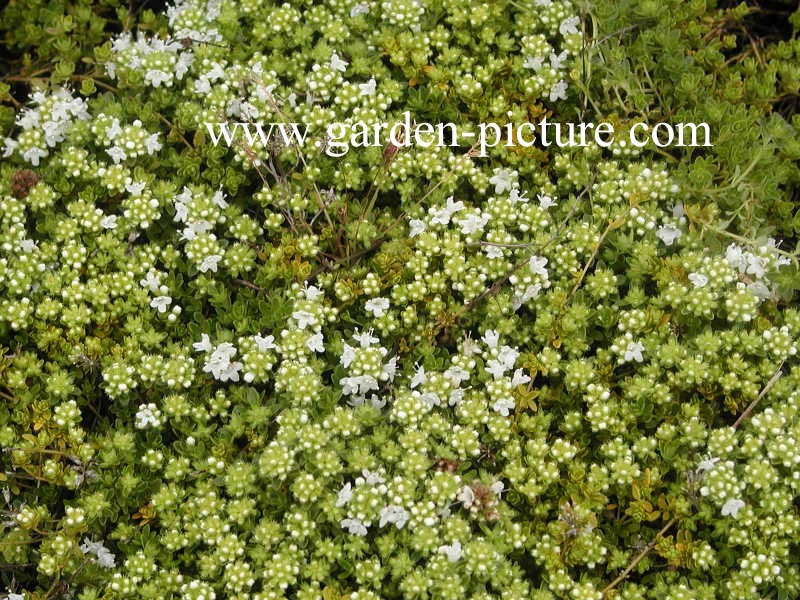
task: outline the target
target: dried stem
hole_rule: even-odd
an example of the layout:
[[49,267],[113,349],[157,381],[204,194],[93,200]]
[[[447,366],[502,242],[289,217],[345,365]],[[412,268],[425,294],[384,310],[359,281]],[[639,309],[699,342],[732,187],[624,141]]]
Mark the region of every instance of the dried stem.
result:
[[672,517],[667,523],[632,561],[618,577],[602,590],[603,598],[629,575],[636,566],[655,546],[659,538],[663,536],[674,524],[677,520],[677,517]]
[[784,364],[784,361],[782,361],[770,379],[759,393],[757,397],[752,401],[732,425],[733,429],[737,429],[742,422],[747,418],[748,418],[762,398],[768,393],[781,377],[783,375],[782,368]]

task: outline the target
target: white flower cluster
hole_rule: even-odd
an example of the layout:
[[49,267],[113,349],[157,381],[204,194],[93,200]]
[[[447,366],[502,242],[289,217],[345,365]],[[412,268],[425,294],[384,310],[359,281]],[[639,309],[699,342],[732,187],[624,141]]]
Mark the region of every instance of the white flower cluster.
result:
[[140,120],[134,120],[132,124],[122,125],[118,118],[99,113],[93,120],[91,130],[98,140],[106,146],[106,151],[116,165],[117,164],[130,158],[136,158],[145,154],[151,155],[161,149],[162,145],[158,138],[160,133],[149,133],[143,128]]
[[773,238],[769,238],[766,243],[759,247],[755,253],[746,250],[740,245],[733,243],[728,246],[725,253],[725,258],[728,264],[739,273],[740,278],[750,292],[756,297],[762,300],[772,297],[775,286],[770,284],[767,276],[769,272],[782,266],[790,264],[790,259],[776,252],[777,242]]
[[[523,52],[523,67],[533,72],[529,85],[533,91],[551,102],[567,99],[568,79],[567,59],[569,55],[573,53],[572,44],[581,39],[580,20],[578,16],[573,15],[562,19],[558,22],[558,32],[565,39],[566,48],[559,53],[548,41],[544,35],[540,34],[524,36],[522,40]],[[548,4],[543,7],[543,20],[547,18],[547,11],[553,9],[552,5]]]
[[147,404],[141,404],[136,414],[135,426],[139,429],[145,429],[149,427],[158,428],[161,424],[161,412],[154,403],[149,403]]
[[75,120],[86,120],[90,118],[86,101],[82,98],[74,97],[68,88],[62,87],[48,95],[41,91],[34,92],[30,97],[34,107],[23,109],[18,116],[16,124],[23,129],[18,135],[16,140],[8,137],[4,139],[5,149],[2,157],[6,158],[17,152],[24,160],[38,167],[40,159],[49,156],[49,148],[53,148],[65,138]]
[[[379,381],[393,381],[396,369],[396,357],[384,362],[389,350],[379,345],[379,339],[372,334],[371,330],[366,332],[357,332],[353,334],[352,338],[358,345],[352,346],[345,341],[340,359],[340,364],[347,369],[349,374],[340,380],[343,395],[350,397],[349,402],[353,407],[363,404],[367,398],[367,394],[379,391]],[[385,404],[385,400],[380,399],[377,394],[370,394],[370,400],[373,405],[380,408]]]
[[187,49],[177,40],[164,40],[154,37],[149,39],[141,33],[134,41],[130,32],[124,32],[113,41],[112,46],[114,52],[113,59],[104,65],[107,73],[111,79],[115,79],[119,75],[140,72],[144,73],[144,82],[153,87],[165,86],[170,88],[176,80],[181,80],[187,72],[194,60],[193,52]]
[[237,355],[237,349],[231,342],[223,342],[215,346],[211,344],[208,334],[201,334],[201,340],[193,344],[193,348],[197,351],[205,352],[208,356],[202,370],[207,373],[209,373],[217,380],[221,382],[231,381],[235,382],[239,382],[239,373],[243,366],[241,362],[231,360]]
[[488,348],[482,353],[486,362],[485,370],[493,376],[494,380],[486,386],[490,394],[492,403],[491,408],[505,417],[515,408],[515,402],[510,392],[515,387],[529,383],[531,379],[520,367],[515,370],[510,378],[505,374],[513,369],[520,353],[516,348],[499,344],[499,334],[493,330],[487,330],[484,334],[482,339]]

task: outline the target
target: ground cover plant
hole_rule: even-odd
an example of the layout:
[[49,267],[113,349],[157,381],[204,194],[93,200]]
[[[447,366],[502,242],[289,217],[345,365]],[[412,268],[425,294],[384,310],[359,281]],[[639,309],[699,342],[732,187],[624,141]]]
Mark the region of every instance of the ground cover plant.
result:
[[[186,0],[169,4],[11,1],[2,13],[0,140],[0,593],[13,600],[66,598],[301,599],[795,598],[799,596],[800,411],[798,234],[800,15],[783,3],[521,0],[468,3],[457,0],[306,1]],[[610,146],[498,145],[481,157],[478,146],[385,143],[336,153],[329,123],[394,124],[407,110],[417,122],[448,123],[475,134],[483,123],[610,122],[617,134]],[[708,123],[714,143],[710,147],[630,146],[626,132],[638,122]],[[247,137],[217,144],[205,123],[307,123],[308,140]]]

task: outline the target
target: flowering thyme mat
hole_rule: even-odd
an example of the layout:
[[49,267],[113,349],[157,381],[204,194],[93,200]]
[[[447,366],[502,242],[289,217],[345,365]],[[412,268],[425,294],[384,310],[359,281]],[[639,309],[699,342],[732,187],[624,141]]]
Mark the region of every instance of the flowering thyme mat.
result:
[[[498,0],[325,0],[178,0],[174,3],[11,0],[0,16],[0,398],[0,597],[16,600],[124,598],[161,599],[628,599],[795,598],[799,596],[800,389],[797,242],[800,15],[786,2]],[[599,138],[593,126],[584,143],[548,143],[527,137],[544,123],[609,124]],[[280,135],[262,136],[242,127],[229,140],[208,124],[261,124]],[[707,134],[707,144],[681,145],[678,135]],[[418,126],[447,124],[436,141]],[[370,145],[357,136],[375,131],[385,136]]]

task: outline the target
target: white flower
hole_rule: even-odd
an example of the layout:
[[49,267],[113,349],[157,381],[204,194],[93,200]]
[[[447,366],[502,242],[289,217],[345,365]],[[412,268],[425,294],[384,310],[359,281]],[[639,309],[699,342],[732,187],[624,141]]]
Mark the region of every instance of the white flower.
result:
[[370,10],[369,4],[366,2],[362,2],[357,4],[356,4],[351,8],[350,12],[350,16],[353,17],[364,14],[368,14]]
[[317,319],[315,315],[309,312],[300,310],[302,311],[296,311],[292,313],[292,318],[296,320],[298,324],[298,329],[304,330],[307,326],[312,325],[312,326],[317,323]]
[[438,548],[438,553],[445,554],[450,562],[454,563],[458,561],[462,556],[462,544],[457,540],[449,545],[443,545]]
[[212,198],[212,202],[221,209],[224,209],[228,207],[228,203],[225,201],[225,197],[223,192],[220,188],[214,194]]
[[388,309],[390,305],[389,300],[385,298],[379,297],[380,298],[369,299],[365,304],[365,309],[370,312],[372,312],[375,317],[382,317]]
[[380,517],[379,526],[382,527],[388,523],[393,523],[398,529],[402,529],[409,519],[410,515],[403,507],[396,505],[389,505],[381,510]]
[[201,341],[193,343],[193,347],[195,351],[210,352],[213,348],[212,344],[211,344],[209,335],[204,332],[201,336]]
[[721,510],[722,516],[730,516],[737,517],[738,513],[741,509],[745,507],[745,502],[740,499],[735,498],[731,498],[726,501]]
[[421,395],[421,399],[431,408],[437,406],[441,406],[441,400],[437,394],[432,392],[426,392]]
[[340,363],[347,369],[355,358],[355,349],[349,345],[345,341],[343,345],[343,350],[342,354],[340,358]]
[[189,52],[185,52],[180,54],[177,61],[175,65],[175,74],[178,79],[181,80],[188,70],[194,60],[194,55]]
[[204,76],[202,76],[194,81],[194,91],[201,95],[206,95],[210,93],[211,89],[210,81]]
[[458,492],[456,497],[457,501],[461,502],[464,508],[469,509],[473,505],[475,498],[474,492],[471,486],[465,485]]
[[548,258],[535,255],[530,258],[529,263],[529,268],[532,273],[539,275],[544,279],[548,279],[549,275],[547,270],[545,267],[548,262]]
[[127,155],[123,149],[116,145],[106,150],[106,151],[113,160],[116,165],[121,161],[126,159]]
[[41,158],[48,156],[48,152],[45,150],[35,146],[26,149],[22,154],[23,159],[29,162],[34,166],[38,166]]
[[693,272],[688,275],[689,281],[693,284],[695,288],[702,288],[707,285],[709,280],[708,277],[700,273]]
[[485,344],[490,348],[496,348],[499,341],[499,334],[494,330],[489,329],[485,332],[482,338]]
[[414,237],[424,232],[426,229],[425,223],[421,220],[417,219],[412,219],[409,221],[410,229],[409,237]]
[[263,337],[256,333],[253,337],[260,352],[264,352],[277,347],[274,343],[274,339],[275,339],[273,335],[268,335],[267,337]]
[[115,568],[115,556],[106,548],[102,542],[94,542],[86,538],[85,538],[80,546],[81,551],[85,554],[95,554],[95,563],[104,568]]
[[550,53],[550,61],[551,67],[555,70],[559,70],[562,66],[567,57],[567,51],[565,50],[558,55],[554,53]]
[[490,485],[490,489],[495,495],[499,499],[504,491],[505,487],[502,481],[498,480]]
[[216,62],[211,63],[212,69],[203,75],[206,78],[210,81],[215,81],[218,79],[225,79],[225,72],[221,65]]
[[352,490],[352,484],[348,481],[341,489],[337,494],[337,498],[336,507],[341,507],[348,503],[352,498],[353,495]]
[[500,246],[492,245],[485,245],[484,248],[484,252],[487,257],[491,259],[499,258],[503,258],[504,254],[502,249]]
[[353,334],[353,339],[358,342],[362,348],[369,348],[373,344],[379,343],[379,339],[372,335],[373,330],[371,329],[362,333],[357,332]]
[[519,188],[513,187],[509,192],[509,196],[508,198],[511,203],[514,204],[518,202],[523,202],[527,203],[528,200],[527,195],[527,191],[525,191],[520,194]]
[[559,27],[559,32],[563,35],[579,33],[577,27],[580,23],[580,16],[572,16],[567,18],[562,21]]
[[367,469],[363,469],[362,473],[365,483],[369,485],[375,485],[385,483],[385,478],[378,472],[373,472]]
[[332,69],[337,71],[344,72],[346,69],[349,63],[341,59],[335,51],[332,54],[330,61],[330,65]]
[[158,291],[160,286],[160,276],[155,270],[150,269],[144,279],[140,280],[139,283],[142,287],[147,287],[150,291],[154,293]]
[[213,228],[212,224],[206,220],[192,220],[183,230],[181,236],[181,240],[194,240],[198,234],[205,233]]
[[495,359],[491,359],[487,361],[485,369],[488,372],[492,374],[495,379],[501,378],[508,369],[504,364],[499,361]]
[[427,376],[425,372],[424,366],[419,366],[419,367],[412,378],[409,386],[412,390],[418,386],[427,382]]
[[717,457],[710,457],[700,461],[697,468],[697,472],[703,472],[712,470],[720,459]]
[[323,334],[320,332],[309,337],[306,343],[307,348],[312,351],[321,353],[324,352],[323,338]]
[[[480,352],[480,348],[476,341],[471,338],[469,334],[462,340],[462,353],[466,356],[470,356],[476,354]],[[484,338],[485,341],[485,335]]]
[[364,524],[360,519],[349,518],[345,518],[340,521],[342,528],[347,530],[350,534],[362,537],[366,536],[368,531],[366,526]]
[[107,129],[105,133],[106,137],[110,140],[112,140],[119,136],[122,132],[122,128],[121,128],[119,120],[116,118],[114,118],[111,125]]
[[306,282],[306,286],[304,289],[304,293],[307,300],[314,301],[318,297],[324,294],[324,292],[318,288],[312,285],[308,286]]
[[624,352],[624,360],[627,361],[636,360],[636,362],[643,362],[642,350],[644,350],[644,346],[639,342],[629,342]]
[[466,235],[470,235],[483,230],[489,220],[488,215],[479,215],[471,213],[463,219],[456,221],[461,228],[461,232]]
[[206,256],[199,267],[200,272],[204,273],[210,270],[217,273],[218,263],[222,260],[222,256],[217,254]]
[[38,248],[35,241],[30,239],[23,239],[18,242],[18,246],[20,250],[26,253],[30,253],[34,251],[34,250]]
[[747,253],[747,264],[746,273],[753,275],[758,279],[762,278],[766,272],[766,259],[755,255],[751,253]]
[[342,385],[342,393],[345,395],[358,395],[364,398],[369,391],[377,391],[379,388],[377,380],[373,377],[369,375],[360,375],[362,376],[350,377],[345,377],[340,380],[340,384]]
[[470,375],[468,371],[457,365],[453,365],[444,372],[444,376],[449,380],[450,380],[454,387],[458,387],[463,381],[468,380]]
[[731,266],[742,272],[746,269],[747,263],[744,251],[742,247],[732,242],[726,249],[726,260],[729,264]]
[[523,63],[523,68],[531,69],[535,71],[539,71],[543,65],[543,60],[541,57],[528,55]]
[[10,590],[6,592],[5,596],[5,600],[25,600],[25,598],[24,594],[20,594],[12,593]]
[[173,221],[180,222],[185,222],[188,217],[188,209],[186,205],[182,202],[176,200],[175,205],[176,214]]
[[503,398],[493,403],[492,408],[494,410],[503,416],[508,416],[510,411],[515,408],[515,403],[513,399],[507,398]]
[[159,69],[149,69],[145,75],[145,82],[149,83],[155,87],[159,87],[162,83],[165,84],[171,81],[172,77],[171,75]]
[[393,381],[396,373],[397,365],[397,357],[392,357],[382,368],[382,372],[386,379]]
[[362,96],[367,95],[365,96],[370,96],[375,95],[376,91],[376,81],[373,76],[368,82],[363,84],[359,84],[360,94]]
[[160,413],[154,403],[141,404],[135,416],[135,426],[140,429],[144,429],[150,426],[157,427],[161,424],[158,417]]
[[4,140],[4,149],[3,158],[6,158],[12,155],[14,151],[18,146],[18,142],[10,138],[6,137]]
[[762,300],[768,299],[772,296],[772,292],[766,284],[761,281],[755,281],[746,285],[746,289],[756,297]]
[[125,184],[125,188],[127,192],[133,196],[140,196],[143,192],[146,186],[146,181],[134,181]]
[[537,198],[539,201],[540,208],[545,209],[558,205],[551,196],[544,194],[537,194]]
[[150,306],[157,309],[159,313],[164,313],[167,311],[167,307],[172,303],[172,298],[168,296],[157,296],[150,301]]
[[656,236],[663,241],[666,246],[670,246],[678,239],[682,236],[682,231],[673,225],[662,225],[656,232]]
[[519,368],[515,370],[512,378],[511,385],[515,387],[521,385],[523,385],[530,382],[531,380],[530,376],[524,374],[523,369]]
[[148,136],[145,140],[145,147],[149,155],[156,152],[161,149],[162,145],[158,138],[159,133],[155,133]]
[[464,395],[464,389],[456,389],[451,391],[449,397],[448,402],[449,406],[455,406],[459,404],[463,401]]
[[554,84],[551,89],[549,95],[549,100],[553,102],[559,99],[567,100],[567,94],[566,94],[568,86],[566,81],[562,80]]
[[454,214],[459,211],[465,209],[465,204],[461,201],[453,202],[453,196],[451,196],[446,199],[446,206],[434,212],[434,216],[431,220],[431,223],[447,225]]
[[537,298],[542,288],[541,284],[537,282],[536,284],[528,285],[523,293],[516,293],[512,299],[512,308],[516,311],[524,304],[528,302],[529,300]]
[[499,194],[512,189],[514,176],[517,172],[507,169],[494,169],[494,175],[489,179],[489,183],[495,186],[495,194]]
[[236,355],[237,351],[235,347],[229,342],[223,342],[217,346],[204,364],[203,371],[211,374],[216,379],[223,382],[228,380],[235,381],[239,381],[239,377],[238,373],[242,367],[242,362],[231,362],[231,359]]

